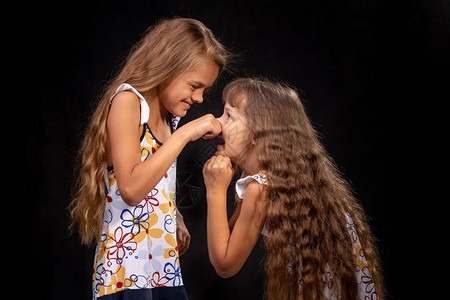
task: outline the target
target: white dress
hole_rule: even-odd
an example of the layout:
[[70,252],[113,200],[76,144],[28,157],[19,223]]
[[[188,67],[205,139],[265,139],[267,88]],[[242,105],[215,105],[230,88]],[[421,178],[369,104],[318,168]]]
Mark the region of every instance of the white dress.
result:
[[[187,297],[175,297],[170,293],[185,294],[181,273],[176,234],[176,210],[175,203],[176,159],[161,180],[137,206],[129,206],[123,200],[119,192],[113,166],[108,167],[105,182],[107,189],[107,194],[105,198],[105,209],[103,233],[97,247],[93,275],[93,299],[107,295],[107,300],[116,297],[122,299],[139,297],[144,294],[153,299],[164,297],[180,299],[187,299]],[[144,128],[140,140],[142,163],[163,145],[155,138],[147,124],[150,111],[147,103],[142,95],[129,84],[122,84],[111,99],[121,91],[130,91],[136,94],[140,100],[141,114],[141,124]],[[172,127],[172,133],[176,128],[179,118],[171,115]]]

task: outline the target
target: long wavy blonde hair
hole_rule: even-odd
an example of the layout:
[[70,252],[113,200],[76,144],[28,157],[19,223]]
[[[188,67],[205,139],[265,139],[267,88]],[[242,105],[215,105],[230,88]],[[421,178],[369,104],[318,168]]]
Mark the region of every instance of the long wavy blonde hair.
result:
[[110,99],[120,84],[127,82],[142,94],[146,93],[156,88],[164,82],[170,80],[183,73],[191,71],[205,58],[213,59],[221,72],[226,68],[228,53],[223,46],[203,23],[195,19],[179,18],[162,20],[147,30],[141,39],[132,49],[115,77],[106,85],[100,98],[96,109],[91,118],[86,130],[79,153],[80,159],[79,168],[74,187],[74,196],[69,208],[72,219],[71,228],[78,227],[79,234],[83,243],[88,244],[97,241],[101,235],[105,206],[105,188],[104,175],[106,170],[107,150],[107,119],[110,107]]
[[[242,111],[246,117],[253,139],[248,146],[249,152],[257,153],[259,166],[267,175],[267,198],[261,200],[266,209],[266,225],[269,233],[265,240],[267,256],[265,267],[267,277],[266,292],[268,299],[296,299],[299,294],[299,281],[302,280],[301,291],[304,299],[322,299],[324,288],[323,276],[328,265],[332,271],[333,285],[343,299],[357,299],[356,261],[353,255],[352,243],[347,229],[345,213],[349,213],[353,221],[368,263],[369,269],[375,283],[379,298],[383,299],[383,281],[379,257],[373,235],[368,225],[368,221],[363,209],[354,196],[351,188],[340,172],[338,168],[319,141],[297,93],[286,85],[258,79],[237,79],[226,86],[223,92],[223,100]],[[292,267],[289,272],[286,264],[289,260]],[[245,154],[239,159],[245,159]]]

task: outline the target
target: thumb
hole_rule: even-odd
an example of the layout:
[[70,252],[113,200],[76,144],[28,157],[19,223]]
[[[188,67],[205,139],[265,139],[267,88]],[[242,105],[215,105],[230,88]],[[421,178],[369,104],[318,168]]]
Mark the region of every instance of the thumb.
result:
[[233,174],[236,172],[237,166],[235,163],[231,162],[231,167]]
[[218,118],[216,118],[213,123],[212,123],[209,131],[202,136],[205,139],[211,139],[215,137],[221,133],[222,129],[222,124]]
[[234,162],[230,161],[232,160],[227,156],[224,157],[229,161],[229,166],[231,169],[234,175],[235,170],[236,171],[237,166]]

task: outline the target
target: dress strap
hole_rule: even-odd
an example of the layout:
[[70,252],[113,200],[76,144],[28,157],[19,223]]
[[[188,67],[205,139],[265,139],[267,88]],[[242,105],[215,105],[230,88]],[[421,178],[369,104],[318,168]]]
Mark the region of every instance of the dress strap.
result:
[[[246,190],[249,184],[254,180],[263,185],[267,185],[267,180],[265,175],[263,171],[261,171],[261,172],[255,175],[251,175],[240,179],[236,181],[236,187],[235,185],[236,192],[238,197],[237,202],[241,202],[244,197],[245,193]],[[266,224],[264,224],[264,226],[261,232],[261,234],[267,236],[268,234],[268,230]]]
[[237,180],[235,188],[236,188],[236,192],[239,198],[239,199],[243,199],[245,194],[245,192],[249,184],[254,180],[258,182],[260,184],[267,185],[266,175],[260,173],[259,174],[253,175],[248,176]]
[[110,99],[110,103],[112,103],[113,98],[119,93],[124,91],[128,91],[132,92],[137,95],[140,101],[140,105],[141,117],[140,124],[142,125],[148,122],[150,111],[148,104],[144,97],[133,87],[129,84],[125,83],[119,86],[114,94]]

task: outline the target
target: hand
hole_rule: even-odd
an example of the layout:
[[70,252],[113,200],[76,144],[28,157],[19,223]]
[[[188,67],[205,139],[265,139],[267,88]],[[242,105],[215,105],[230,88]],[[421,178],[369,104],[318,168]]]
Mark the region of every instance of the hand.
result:
[[194,141],[202,137],[206,139],[211,139],[217,136],[222,130],[222,126],[220,122],[211,114],[207,114],[186,124],[176,131],[184,131],[189,141]]
[[207,190],[211,190],[220,191],[227,190],[236,169],[232,164],[229,157],[220,155],[210,158],[205,164],[203,168],[203,174],[205,183]]
[[179,256],[183,255],[188,249],[190,245],[190,239],[191,237],[187,228],[185,225],[183,216],[181,214],[178,209],[177,214],[177,229],[176,227],[177,233],[177,243]]

